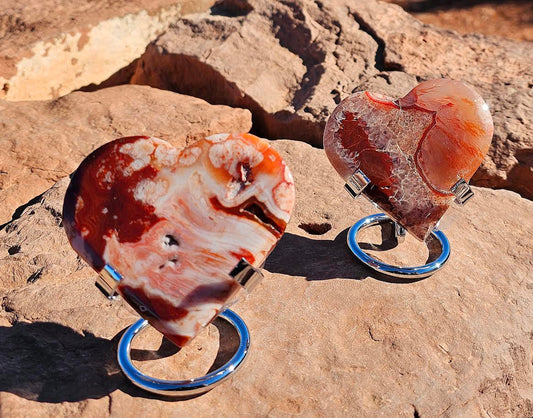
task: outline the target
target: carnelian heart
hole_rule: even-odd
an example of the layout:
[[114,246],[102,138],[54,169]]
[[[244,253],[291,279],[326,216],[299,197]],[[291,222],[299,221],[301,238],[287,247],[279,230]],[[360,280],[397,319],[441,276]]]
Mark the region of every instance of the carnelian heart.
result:
[[367,197],[378,205],[396,221],[419,239],[425,240],[448,208],[454,197],[451,189],[461,178],[468,182],[481,163],[490,145],[493,131],[493,122],[487,105],[473,88],[461,82],[445,79],[437,79],[421,83],[402,98],[397,100],[365,91],[356,93],[343,100],[334,111],[327,122],[324,134],[324,148],[331,163],[345,181],[359,168],[372,182],[362,191]]
[[285,163],[266,141],[249,134],[235,135],[222,134],[207,138],[179,151],[160,139],[141,136],[118,139],[99,148],[86,158],[74,174],[65,197],[63,217],[69,241],[78,254],[98,272],[107,264],[123,276],[118,286],[119,293],[152,325],[180,347],[186,344],[224,308],[241,286],[228,275],[242,258],[258,268],[284,233],[294,202],[294,187],[291,174]]

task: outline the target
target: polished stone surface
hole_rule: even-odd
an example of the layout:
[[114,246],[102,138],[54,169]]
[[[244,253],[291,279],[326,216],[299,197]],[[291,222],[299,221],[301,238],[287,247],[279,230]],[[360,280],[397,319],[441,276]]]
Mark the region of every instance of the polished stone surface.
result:
[[404,97],[397,100],[367,91],[355,93],[342,101],[329,118],[324,133],[324,148],[331,163],[345,181],[357,170],[362,170],[372,183],[362,192],[420,240],[424,240],[447,210],[454,197],[451,189],[461,179],[468,181],[480,165],[490,145],[493,131],[493,123],[488,106],[473,88],[461,82],[447,79],[437,79],[421,83]]
[[63,215],[65,228],[71,244],[78,254],[98,272],[107,264],[123,276],[117,290],[143,317],[178,346],[184,346],[229,303],[233,302],[241,286],[228,275],[241,258],[259,268],[283,234],[294,203],[294,187],[291,173],[283,160],[267,141],[248,134],[234,135],[222,134],[209,137],[180,150],[159,139],[144,136],[120,138],[97,149],[84,160],[73,176],[65,198]]

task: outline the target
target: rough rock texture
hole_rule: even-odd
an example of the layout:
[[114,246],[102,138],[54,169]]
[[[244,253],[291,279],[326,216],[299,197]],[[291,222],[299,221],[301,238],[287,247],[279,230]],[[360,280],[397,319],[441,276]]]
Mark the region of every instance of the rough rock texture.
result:
[[[14,103],[0,102],[0,310],[0,417],[194,416],[444,416],[533,417],[533,218],[533,203],[510,191],[473,188],[478,196],[443,219],[453,252],[444,270],[427,279],[410,283],[388,281],[359,264],[346,249],[347,228],[360,218],[376,211],[365,199],[351,200],[323,152],[299,141],[274,142],[295,176],[297,204],[287,232],[265,265],[265,278],[249,297],[234,307],[251,328],[253,346],[246,366],[229,381],[203,396],[178,402],[153,397],[127,383],[116,362],[116,347],[123,330],[138,317],[123,301],[108,302],[94,286],[95,273],[79,259],[69,245],[61,223],[61,208],[69,174],[94,147],[120,136],[136,134],[156,135],[178,146],[213,132],[249,130],[251,123],[249,111],[210,106],[200,100],[144,87],[128,86],[91,93],[75,93],[55,101]],[[446,76],[472,83],[492,106],[497,131],[489,156],[475,178],[478,185],[510,188],[532,198],[533,139],[531,45],[474,35],[463,36],[421,24],[396,7],[375,2],[226,0],[207,13],[184,19],[149,47],[143,58],[132,62],[152,37],[178,13],[173,1],[91,1],[82,10],[76,1],[48,0],[34,4],[7,0],[0,15],[0,75],[5,98],[19,91],[53,96],[108,77],[99,87],[121,82],[134,72],[133,81],[193,94],[214,103],[249,108],[253,113],[256,131],[272,138],[289,137],[320,145],[324,123],[336,104],[352,91],[366,89],[400,97],[423,79]],[[219,320],[179,353],[152,329],[135,341],[132,356],[142,370],[163,378],[183,379],[197,376],[225,361],[232,352],[236,336]],[[426,249],[410,236],[403,245],[379,257],[390,263],[422,263]],[[64,66],[66,52],[73,68],[89,72],[96,57],[112,57],[113,66],[94,70],[98,77],[77,76]],[[107,34],[116,29],[127,45],[136,54],[124,55]],[[363,240],[376,240],[376,231],[364,231]],[[58,77],[52,92],[44,77]],[[203,1],[182,3],[193,7],[211,4]],[[34,62],[36,72],[24,66]]]
[[[531,249],[533,245],[533,203],[511,192],[475,188],[476,197],[454,214],[454,221],[446,230],[452,246],[452,257],[442,271],[427,279],[412,283],[387,282],[357,262],[345,247],[347,228],[359,218],[376,211],[367,201],[350,199],[322,151],[295,141],[278,141],[273,144],[291,167],[297,187],[297,204],[285,236],[265,264],[265,279],[247,299],[235,306],[251,330],[253,347],[247,364],[232,379],[203,396],[178,402],[154,398],[131,386],[119,372],[114,353],[122,330],[136,318],[123,302],[109,303],[92,284],[96,275],[77,258],[69,246],[58,217],[68,179],[61,180],[17,218],[0,230],[0,364],[0,401],[2,416],[202,416],[217,414],[228,416],[471,416],[530,417],[533,413],[533,291]],[[222,324],[213,325],[191,346],[174,357],[142,362],[176,352],[154,332],[135,343],[133,356],[143,370],[167,378],[185,378],[205,372],[213,362],[221,361],[232,342]],[[386,261],[414,263],[421,244],[409,238]],[[223,356],[215,353],[219,338]]]
[[212,134],[224,132],[246,132],[252,127],[249,111],[242,109],[233,109],[223,106],[212,106],[199,99],[142,86],[118,86],[92,93],[77,92],[56,100],[33,102],[14,102],[0,101],[0,125],[2,129],[0,140],[0,195],[0,225],[8,221],[16,208],[44,191],[59,179],[71,173],[90,152],[104,143],[123,136],[136,135],[152,135],[171,142],[175,147],[180,147],[191,141]]
[[526,0],[510,0],[500,3],[496,3],[480,1],[471,1],[466,3],[462,0],[444,0],[440,1],[428,0],[386,0],[386,1],[400,5],[421,21],[445,28],[451,29],[463,34],[472,33],[500,36],[521,41],[533,41],[533,22],[530,18],[533,14],[533,4]]
[[182,19],[148,48],[138,62],[131,83],[150,85],[200,97],[210,102],[248,108],[253,112],[255,131],[266,137],[299,139],[320,146],[324,123],[336,104],[351,92],[361,90],[378,91],[389,96],[402,97],[419,81],[439,77],[449,77],[468,82],[476,87],[492,108],[496,128],[492,148],[472,184],[514,190],[529,198],[533,198],[533,169],[531,163],[533,144],[532,110],[533,106],[531,44],[477,35],[462,35],[421,23],[397,6],[369,0],[355,3],[339,1],[273,2],[265,0],[231,2],[232,8],[213,8],[209,14],[198,14]]
[[21,2],[17,0],[3,0],[0,15],[0,98],[11,100],[49,99],[58,97],[90,83],[100,83],[141,55],[147,44],[163,31],[182,14],[208,10],[215,0],[142,0],[124,1],[100,0],[85,2],[74,0],[54,0]]

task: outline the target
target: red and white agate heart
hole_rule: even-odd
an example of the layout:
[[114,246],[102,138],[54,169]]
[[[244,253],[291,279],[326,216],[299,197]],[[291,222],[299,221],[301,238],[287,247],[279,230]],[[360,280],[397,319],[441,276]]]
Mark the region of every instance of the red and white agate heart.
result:
[[468,182],[481,163],[490,146],[493,130],[493,122],[487,105],[479,94],[471,87],[461,82],[445,79],[422,82],[402,98],[397,100],[367,91],[355,93],[342,101],[334,111],[327,122],[324,134],[324,147],[330,162],[343,179],[347,180],[356,170],[360,170],[372,181],[362,192],[397,222],[422,241],[427,238],[454,199],[451,189],[461,179]]
[[72,247],[99,273],[106,264],[122,275],[117,291],[150,323],[178,346],[183,346],[218,315],[241,287],[229,274],[242,258],[259,268],[281,237],[289,220],[294,201],[294,187],[291,173],[283,160],[267,141],[249,134],[233,135],[222,134],[201,140],[183,149],[177,149],[160,139],[141,136],[118,139],[99,148],[86,158],[74,174],[66,194],[63,215],[65,228]]

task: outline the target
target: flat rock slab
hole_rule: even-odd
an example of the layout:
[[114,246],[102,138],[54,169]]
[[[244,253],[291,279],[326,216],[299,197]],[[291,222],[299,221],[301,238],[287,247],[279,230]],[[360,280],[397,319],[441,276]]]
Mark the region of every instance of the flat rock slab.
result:
[[533,198],[533,105],[531,43],[474,35],[462,35],[421,23],[398,6],[369,0],[357,2],[331,1],[318,2],[250,0],[233,3],[233,9],[212,8],[211,12],[185,17],[149,46],[136,66],[131,83],[145,84],[203,98],[209,102],[247,108],[253,112],[255,131],[268,138],[296,138],[320,147],[325,122],[339,101],[354,91],[370,90],[394,97],[402,97],[420,81],[440,77],[447,77],[466,82],[474,86],[491,106],[495,124],[495,134],[491,149],[473,180],[473,185],[514,190],[529,198]]
[[83,2],[72,0],[32,0],[25,2],[14,0],[3,0],[0,18],[0,98],[11,100],[52,99],[91,83],[100,83],[141,55],[147,44],[153,40],[175,20],[184,14],[206,10],[214,4],[215,0],[142,0],[124,1],[102,0]]
[[[0,362],[4,370],[0,377],[0,401],[4,416],[86,416],[208,416],[212,415],[397,416],[489,416],[530,417],[533,413],[533,309],[532,252],[533,242],[533,203],[512,192],[474,188],[476,196],[448,219],[445,231],[452,245],[452,256],[443,270],[429,278],[412,283],[388,282],[360,264],[346,248],[346,230],[357,220],[376,211],[366,199],[351,200],[322,150],[292,140],[272,143],[289,164],[297,186],[297,204],[287,232],[265,264],[265,278],[250,296],[234,308],[246,321],[253,337],[249,361],[232,379],[203,396],[183,401],[160,400],[133,387],[120,373],[114,354],[122,331],[136,316],[120,301],[111,304],[93,286],[96,274],[79,260],[69,246],[61,225],[60,210],[68,179],[61,180],[18,217],[0,230]],[[227,351],[227,329],[218,324],[209,328],[176,356],[166,358],[175,351],[155,333],[149,333],[134,345],[134,357],[142,369],[166,378],[184,378],[204,373],[221,356],[215,352],[217,342]],[[416,263],[424,246],[409,238],[387,261]]]
[[0,191],[0,225],[8,221],[16,208],[47,189],[57,180],[71,173],[91,151],[104,143],[123,136],[140,135],[154,136],[168,141],[178,148],[192,141],[212,134],[230,132],[247,132],[251,127],[251,117],[249,111],[244,109],[232,109],[225,106],[213,106],[199,99],[143,86],[118,86],[92,93],[76,92],[56,100],[28,102],[14,102],[0,101],[0,125],[2,129],[0,140]]

